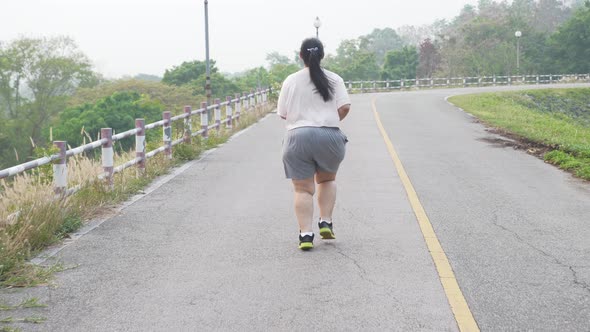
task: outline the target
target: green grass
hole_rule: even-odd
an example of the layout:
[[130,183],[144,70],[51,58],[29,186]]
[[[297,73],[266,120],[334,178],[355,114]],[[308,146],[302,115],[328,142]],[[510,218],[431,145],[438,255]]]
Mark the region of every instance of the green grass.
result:
[[40,324],[46,321],[46,317],[30,316],[32,317],[19,318],[7,317],[3,319],[0,320],[0,323],[8,324],[15,323],[27,323]]
[[[137,176],[134,167],[114,176],[114,186],[112,190],[96,179],[101,172],[100,161],[82,157],[68,158],[68,175],[70,187],[77,184],[82,185],[82,189],[76,194],[61,200],[55,200],[51,182],[52,174],[47,174],[53,170],[48,167],[12,178],[10,182],[0,179],[0,287],[26,287],[49,283],[54,273],[65,269],[59,264],[48,267],[39,267],[26,262],[48,246],[57,243],[82,226],[85,221],[95,218],[143,189],[159,176],[167,173],[170,168],[196,158],[204,151],[226,142],[233,133],[254,123],[274,107],[270,104],[242,114],[239,125],[232,130],[213,130],[208,139],[195,138],[192,145],[178,145],[173,150],[173,160],[169,161],[161,154],[147,161],[145,177]],[[119,156],[115,161],[121,163],[134,158],[133,152]]]
[[16,328],[5,326],[4,327],[0,327],[0,332],[18,332],[22,330]]
[[36,286],[49,284],[53,277],[54,273],[64,271],[72,268],[65,268],[60,262],[46,267],[26,263],[26,261],[16,261],[12,269],[4,271],[2,282],[0,282],[0,287],[20,288]]
[[31,298],[29,299],[23,300],[20,304],[16,305],[10,305],[2,303],[0,303],[0,311],[10,311],[19,309],[24,308],[41,308],[48,307],[44,304],[39,303],[39,299],[37,298]]
[[448,99],[452,103],[477,117],[487,125],[498,128],[513,134],[523,139],[548,147],[551,151],[544,155],[545,160],[586,180],[590,180],[590,88],[576,88],[574,89],[554,89],[456,96]]
[[522,93],[514,94],[514,100],[518,103],[529,108],[545,113],[572,118],[578,123],[586,126],[590,125],[590,89],[585,88],[579,89],[566,89],[544,90],[533,90]]

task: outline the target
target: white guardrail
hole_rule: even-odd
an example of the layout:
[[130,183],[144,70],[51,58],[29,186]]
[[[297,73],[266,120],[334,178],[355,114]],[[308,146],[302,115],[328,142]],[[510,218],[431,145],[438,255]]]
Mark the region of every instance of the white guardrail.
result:
[[546,84],[569,83],[590,83],[590,73],[588,74],[562,74],[528,75],[506,76],[459,77],[443,78],[426,78],[391,80],[359,81],[349,81],[345,82],[347,88],[351,93],[360,92],[377,92],[401,90],[443,88],[466,87],[501,86],[520,85],[533,85]]
[[[191,144],[192,137],[199,136],[207,139],[209,131],[213,129],[220,130],[223,124],[230,129],[240,118],[241,112],[246,112],[267,103],[271,89],[259,89],[250,93],[238,94],[233,98],[228,96],[225,102],[216,99],[214,104],[208,106],[207,102],[203,102],[200,109],[192,110],[190,106],[185,106],[183,113],[173,117],[169,111],[163,113],[162,120],[146,125],[144,119],[136,119],[135,128],[118,134],[114,135],[112,128],[102,128],[100,139],[82,146],[67,150],[67,141],[54,141],[53,144],[60,152],[6,169],[0,170],[0,179],[10,177],[53,162],[53,182],[55,193],[59,195],[70,195],[76,192],[80,188],[67,188],[67,158],[102,147],[102,152],[101,156],[103,172],[98,178],[104,180],[110,188],[113,183],[113,175],[133,166],[136,166],[139,174],[145,174],[146,160],[158,154],[163,152],[168,159],[172,159],[172,147],[182,143]],[[113,143],[135,135],[136,147],[136,153],[135,158],[115,168],[114,161]],[[163,126],[163,145],[152,151],[146,152],[145,131]],[[184,120],[184,133],[182,138],[172,141],[172,122]],[[193,132],[193,122],[191,116],[200,115],[200,130]],[[213,110],[215,118],[211,122],[207,114]],[[225,108],[225,117],[222,117],[222,108]]]

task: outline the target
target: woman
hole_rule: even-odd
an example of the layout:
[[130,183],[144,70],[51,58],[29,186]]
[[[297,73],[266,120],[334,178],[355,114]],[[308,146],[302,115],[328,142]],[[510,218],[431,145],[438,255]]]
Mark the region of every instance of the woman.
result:
[[308,250],[313,248],[314,233],[312,228],[313,220],[313,199],[317,182],[318,204],[320,210],[319,231],[322,239],[335,239],[332,222],[332,217],[336,196],[336,174],[345,153],[346,136],[339,130],[339,122],[346,117],[350,109],[350,100],[342,78],[336,74],[320,67],[320,63],[324,56],[323,44],[314,37],[303,41],[300,51],[300,56],[306,67],[288,77],[283,83],[278,102],[278,113],[286,122],[287,131],[283,144],[283,160],[286,177],[292,180],[295,193],[295,210],[300,229],[299,240],[299,249]]

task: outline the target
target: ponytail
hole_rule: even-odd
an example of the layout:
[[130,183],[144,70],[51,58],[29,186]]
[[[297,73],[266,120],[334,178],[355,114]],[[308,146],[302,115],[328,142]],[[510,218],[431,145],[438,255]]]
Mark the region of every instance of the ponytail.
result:
[[315,38],[310,38],[303,41],[300,53],[302,59],[309,69],[311,79],[315,86],[317,91],[322,97],[325,102],[332,100],[334,93],[334,88],[333,84],[326,75],[323,69],[321,68],[320,63],[324,56],[324,50],[321,41]]

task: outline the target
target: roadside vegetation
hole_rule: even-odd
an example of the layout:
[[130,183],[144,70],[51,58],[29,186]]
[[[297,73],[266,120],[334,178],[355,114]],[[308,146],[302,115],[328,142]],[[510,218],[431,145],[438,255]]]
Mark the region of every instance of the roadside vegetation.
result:
[[[8,42],[0,41],[0,170],[9,167],[55,153],[52,140],[66,140],[69,147],[75,147],[99,139],[100,128],[112,128],[117,133],[134,128],[135,118],[145,118],[146,124],[161,120],[163,111],[170,111],[175,115],[182,113],[184,105],[190,105],[196,110],[206,98],[203,91],[205,70],[204,61],[185,62],[166,71],[162,78],[141,74],[133,78],[110,80],[93,71],[90,59],[79,50],[77,44],[69,37],[23,38]],[[0,287],[23,287],[47,283],[54,272],[67,268],[59,265],[43,267],[27,264],[28,260],[50,245],[58,243],[82,226],[86,221],[109,212],[109,208],[127,199],[178,163],[197,158],[201,152],[224,142],[232,132],[250,125],[271,109],[272,103],[253,111],[243,112],[239,126],[231,131],[214,132],[207,140],[195,139],[194,144],[176,146],[173,151],[173,161],[167,161],[161,155],[147,161],[147,174],[143,177],[137,177],[133,168],[115,176],[114,190],[108,190],[96,179],[102,171],[96,150],[68,159],[68,188],[80,186],[78,193],[65,199],[55,199],[52,186],[52,165],[47,165],[8,179],[0,180]],[[296,65],[291,66],[272,63],[268,70],[264,68],[253,69],[231,78],[222,75],[212,60],[213,86],[214,97],[221,98],[270,86],[298,69]],[[115,162],[120,164],[135,158],[130,149],[135,145],[132,137],[115,143]],[[148,152],[161,145],[162,134],[161,130],[147,130],[146,137]],[[180,137],[185,127],[181,120],[173,124],[176,139]],[[194,119],[195,129],[200,119]]]
[[[167,161],[162,154],[148,160],[146,166],[146,175],[142,177],[137,176],[135,168],[131,168],[114,176],[114,190],[108,190],[97,178],[102,171],[100,161],[90,156],[81,156],[68,158],[69,187],[80,185],[82,189],[75,194],[64,199],[56,199],[52,187],[52,167],[43,167],[31,172],[16,176],[9,181],[0,180],[0,287],[24,287],[49,283],[54,272],[65,269],[60,264],[42,267],[26,262],[50,245],[56,244],[81,227],[86,221],[108,214],[112,207],[126,200],[146,187],[153,179],[166,173],[173,167],[189,160],[197,159],[202,152],[225,142],[234,133],[254,123],[274,108],[274,104],[270,103],[241,114],[239,124],[232,129],[213,130],[208,139],[196,138],[191,145],[182,144],[173,148],[173,161]],[[134,158],[134,152],[119,152],[115,158],[115,163],[120,164]],[[154,141],[148,143],[148,148],[154,149],[162,143]],[[181,137],[182,133],[179,129],[175,137]],[[153,130],[161,135],[161,131]]]
[[498,129],[500,133],[512,136],[518,140],[543,147],[544,152],[541,156],[544,160],[572,173],[582,179],[590,180],[590,88],[575,88],[573,89],[554,89],[513,92],[491,93],[457,96],[449,98],[450,102],[479,118],[483,123]]

